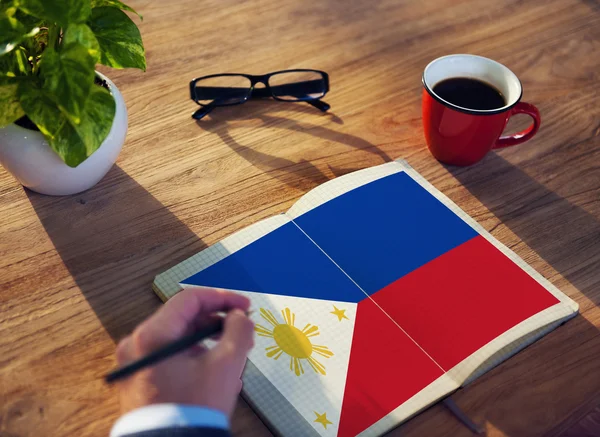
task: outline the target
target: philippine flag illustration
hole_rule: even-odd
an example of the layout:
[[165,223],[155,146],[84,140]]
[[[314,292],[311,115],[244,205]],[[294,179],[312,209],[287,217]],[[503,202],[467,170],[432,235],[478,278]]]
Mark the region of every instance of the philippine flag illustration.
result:
[[286,222],[276,229],[181,282],[182,286],[206,286],[240,291],[251,299],[257,340],[249,359],[293,406],[318,435],[348,437],[360,434],[445,374],[448,370],[509,328],[557,302],[555,298],[447,207],[404,172],[399,172],[354,189]]

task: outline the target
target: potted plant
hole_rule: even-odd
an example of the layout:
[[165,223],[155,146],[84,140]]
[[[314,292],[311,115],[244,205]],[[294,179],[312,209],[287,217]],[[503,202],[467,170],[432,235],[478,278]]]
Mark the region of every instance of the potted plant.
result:
[[23,185],[37,192],[54,195],[73,194],[87,189],[96,184],[113,165],[125,139],[127,128],[127,112],[121,93],[108,78],[94,70],[97,63],[116,68],[137,68],[145,71],[146,65],[144,49],[138,27],[124,11],[136,12],[118,0],[0,0],[0,162]]

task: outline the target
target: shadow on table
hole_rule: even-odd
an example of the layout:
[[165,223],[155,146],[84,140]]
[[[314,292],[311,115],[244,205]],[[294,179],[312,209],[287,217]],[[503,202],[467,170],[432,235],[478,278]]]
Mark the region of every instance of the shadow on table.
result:
[[206,244],[162,204],[118,166],[114,166],[100,183],[86,192],[66,197],[53,197],[45,196],[26,190],[31,203],[57,251],[85,298],[112,339],[116,341],[128,333],[159,306],[160,301],[150,288],[154,277],[175,264],[205,248]]
[[[253,128],[262,128],[251,123],[256,120],[260,120],[261,124],[273,130],[280,131],[282,135],[298,132],[366,151],[380,157],[383,162],[393,161],[385,152],[369,142],[359,137],[334,130],[329,127],[316,125],[296,120],[287,116],[291,112],[299,114],[309,113],[316,117],[325,118],[336,124],[342,125],[344,121],[331,112],[321,113],[308,105],[297,103],[292,104],[269,100],[250,101],[243,105],[216,108],[211,114],[204,119],[197,121],[198,126],[219,136],[224,143],[254,166],[285,183],[292,188],[306,190],[325,182],[330,178],[310,162],[303,159],[297,162],[288,159],[273,156],[241,144],[232,136],[231,131],[246,126]],[[335,169],[334,175],[340,176],[353,170]],[[277,112],[282,114],[273,114]]]
[[600,293],[592,294],[597,286],[597,263],[600,257],[600,223],[596,217],[550,190],[496,154],[490,154],[484,161],[472,167],[467,168],[447,167],[455,178],[488,208],[498,219],[550,265],[596,305],[600,304]]

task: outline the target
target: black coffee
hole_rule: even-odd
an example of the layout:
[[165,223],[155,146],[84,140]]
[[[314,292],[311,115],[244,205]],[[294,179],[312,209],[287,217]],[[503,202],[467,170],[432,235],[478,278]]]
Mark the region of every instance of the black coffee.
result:
[[458,106],[469,109],[480,110],[489,110],[501,108],[506,105],[505,99],[501,92],[491,85],[480,80],[469,78],[463,78],[457,77],[444,80],[435,85],[433,89],[434,93],[446,101]]

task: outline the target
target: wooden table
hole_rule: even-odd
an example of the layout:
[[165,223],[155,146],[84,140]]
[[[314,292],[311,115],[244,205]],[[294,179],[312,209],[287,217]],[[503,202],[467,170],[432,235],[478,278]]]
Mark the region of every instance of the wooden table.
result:
[[[406,1],[180,0],[165,2],[130,1],[145,17],[140,27],[147,48],[148,72],[103,70],[120,87],[129,108],[129,135],[116,165],[96,188],[72,197],[53,198],[26,191],[6,172],[0,170],[0,436],[106,436],[119,411],[115,390],[104,386],[100,377],[113,366],[115,343],[161,304],[149,287],[155,275],[242,227],[285,210],[306,191],[334,177],[402,157],[499,239],[580,304],[580,315],[452,397],[491,436],[569,436],[600,435],[600,33],[600,3],[596,0],[468,0]],[[483,55],[504,63],[522,79],[525,99],[539,106],[543,120],[538,136],[526,145],[493,153],[473,168],[447,168],[433,159],[425,148],[420,119],[421,73],[427,62],[443,54],[465,52]],[[265,101],[219,110],[197,124],[190,116],[195,106],[188,98],[188,81],[195,76],[221,72],[261,73],[295,67],[321,68],[331,75],[330,114],[323,115],[308,105]],[[471,436],[442,406],[435,406],[391,433],[396,436]],[[232,423],[239,436],[269,436],[269,432],[242,401]],[[510,125],[513,130],[529,120],[519,119]]]

